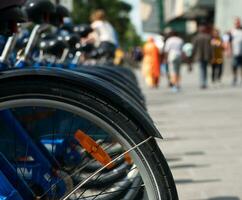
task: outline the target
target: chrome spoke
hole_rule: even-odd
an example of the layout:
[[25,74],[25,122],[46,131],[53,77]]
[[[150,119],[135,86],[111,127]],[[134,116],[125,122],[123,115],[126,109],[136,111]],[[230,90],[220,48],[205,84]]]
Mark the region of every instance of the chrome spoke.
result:
[[[73,174],[68,175],[68,178],[67,176],[58,181],[53,185],[46,191],[41,195],[39,199],[41,199],[50,191],[55,188],[57,184],[64,180],[65,181],[70,177],[72,177],[79,173],[87,167],[88,165],[93,163],[97,161],[94,159],[92,159],[90,160],[85,164],[83,165],[72,173]],[[107,146],[105,150],[107,150],[112,146],[111,144]],[[99,144],[101,144],[101,141],[99,141]]]
[[128,153],[136,149],[140,146],[146,143],[154,137],[151,136],[145,140],[134,146],[117,157],[104,166],[97,170],[90,176],[86,179],[77,185],[70,193],[66,195],[62,198],[60,199],[62,200],[66,200],[79,189],[84,185],[90,180],[94,177],[99,173],[101,172],[107,167],[111,164],[112,164],[116,161],[124,156]]

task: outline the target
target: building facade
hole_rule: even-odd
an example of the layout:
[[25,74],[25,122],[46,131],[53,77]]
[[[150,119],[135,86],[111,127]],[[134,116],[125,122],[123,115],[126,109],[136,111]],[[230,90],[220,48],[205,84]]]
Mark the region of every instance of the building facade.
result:
[[161,30],[162,19],[161,10],[162,12],[161,5],[161,0],[141,0],[140,12],[141,14],[142,22],[143,26],[143,30],[144,32],[157,33],[159,34]]
[[208,22],[212,24],[213,23],[214,15],[215,0],[164,0],[164,17],[165,21],[171,28],[175,29],[180,32],[188,33],[192,33],[197,30],[196,29],[197,22],[203,21]]
[[164,18],[165,22],[169,22],[177,18],[181,17],[184,13],[185,12],[184,7],[184,0],[163,0],[163,2],[164,8],[163,6],[164,12]]
[[223,33],[230,30],[233,26],[233,22],[235,17],[240,17],[242,21],[242,0],[218,0],[216,1],[215,18],[215,26],[220,29],[222,33]]
[[210,15],[211,14],[209,13],[214,11],[215,4],[215,0],[164,0],[164,7],[165,21],[168,22],[176,19],[177,18],[195,19],[198,18],[206,17]]

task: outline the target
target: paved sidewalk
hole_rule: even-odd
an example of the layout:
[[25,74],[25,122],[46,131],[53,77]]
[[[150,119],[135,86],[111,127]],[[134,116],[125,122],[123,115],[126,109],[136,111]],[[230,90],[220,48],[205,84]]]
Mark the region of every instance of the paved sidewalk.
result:
[[230,77],[227,76],[223,86],[219,88],[210,88],[205,91],[198,90],[198,71],[188,75],[184,68],[183,73],[183,88],[181,92],[177,94],[172,93],[169,89],[165,87],[167,81],[162,81],[163,86],[158,89],[149,89],[141,82],[141,86],[146,96],[148,105],[148,109],[156,124],[165,139],[160,144],[161,148],[168,160],[176,182],[179,194],[181,200],[235,200],[242,199],[242,86],[235,88],[230,87]]

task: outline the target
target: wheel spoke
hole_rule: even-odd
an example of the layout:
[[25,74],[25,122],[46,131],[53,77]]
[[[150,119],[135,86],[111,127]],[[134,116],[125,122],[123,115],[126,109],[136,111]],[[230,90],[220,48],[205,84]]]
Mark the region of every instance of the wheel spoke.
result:
[[136,149],[140,146],[152,139],[151,135],[150,137],[136,145],[131,148],[120,155],[104,166],[97,170],[85,180],[78,184],[70,193],[66,195],[62,198],[60,199],[62,200],[66,200],[74,193],[84,185],[91,179],[97,175],[97,174],[101,172],[108,166],[124,156],[128,153]]
[[[82,171],[89,165],[97,161],[93,158],[92,159],[87,161],[84,165],[81,166],[72,173],[67,176],[69,177],[65,177],[58,181],[54,184],[46,191],[41,195],[39,199],[41,199],[50,191],[56,187],[56,185],[62,181],[66,181],[68,179],[66,178],[72,177],[78,174]],[[105,150],[109,150],[107,149],[111,148],[111,145],[109,146],[107,146]],[[101,145],[101,140],[100,143]]]

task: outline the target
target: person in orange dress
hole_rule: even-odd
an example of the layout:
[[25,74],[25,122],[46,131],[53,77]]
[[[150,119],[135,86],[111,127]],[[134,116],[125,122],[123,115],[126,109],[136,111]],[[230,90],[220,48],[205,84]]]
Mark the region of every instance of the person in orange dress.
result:
[[143,50],[143,56],[144,54],[142,65],[142,73],[145,78],[146,84],[150,87],[157,87],[159,86],[160,72],[160,57],[159,50],[156,45],[153,38],[149,38],[145,44]]

